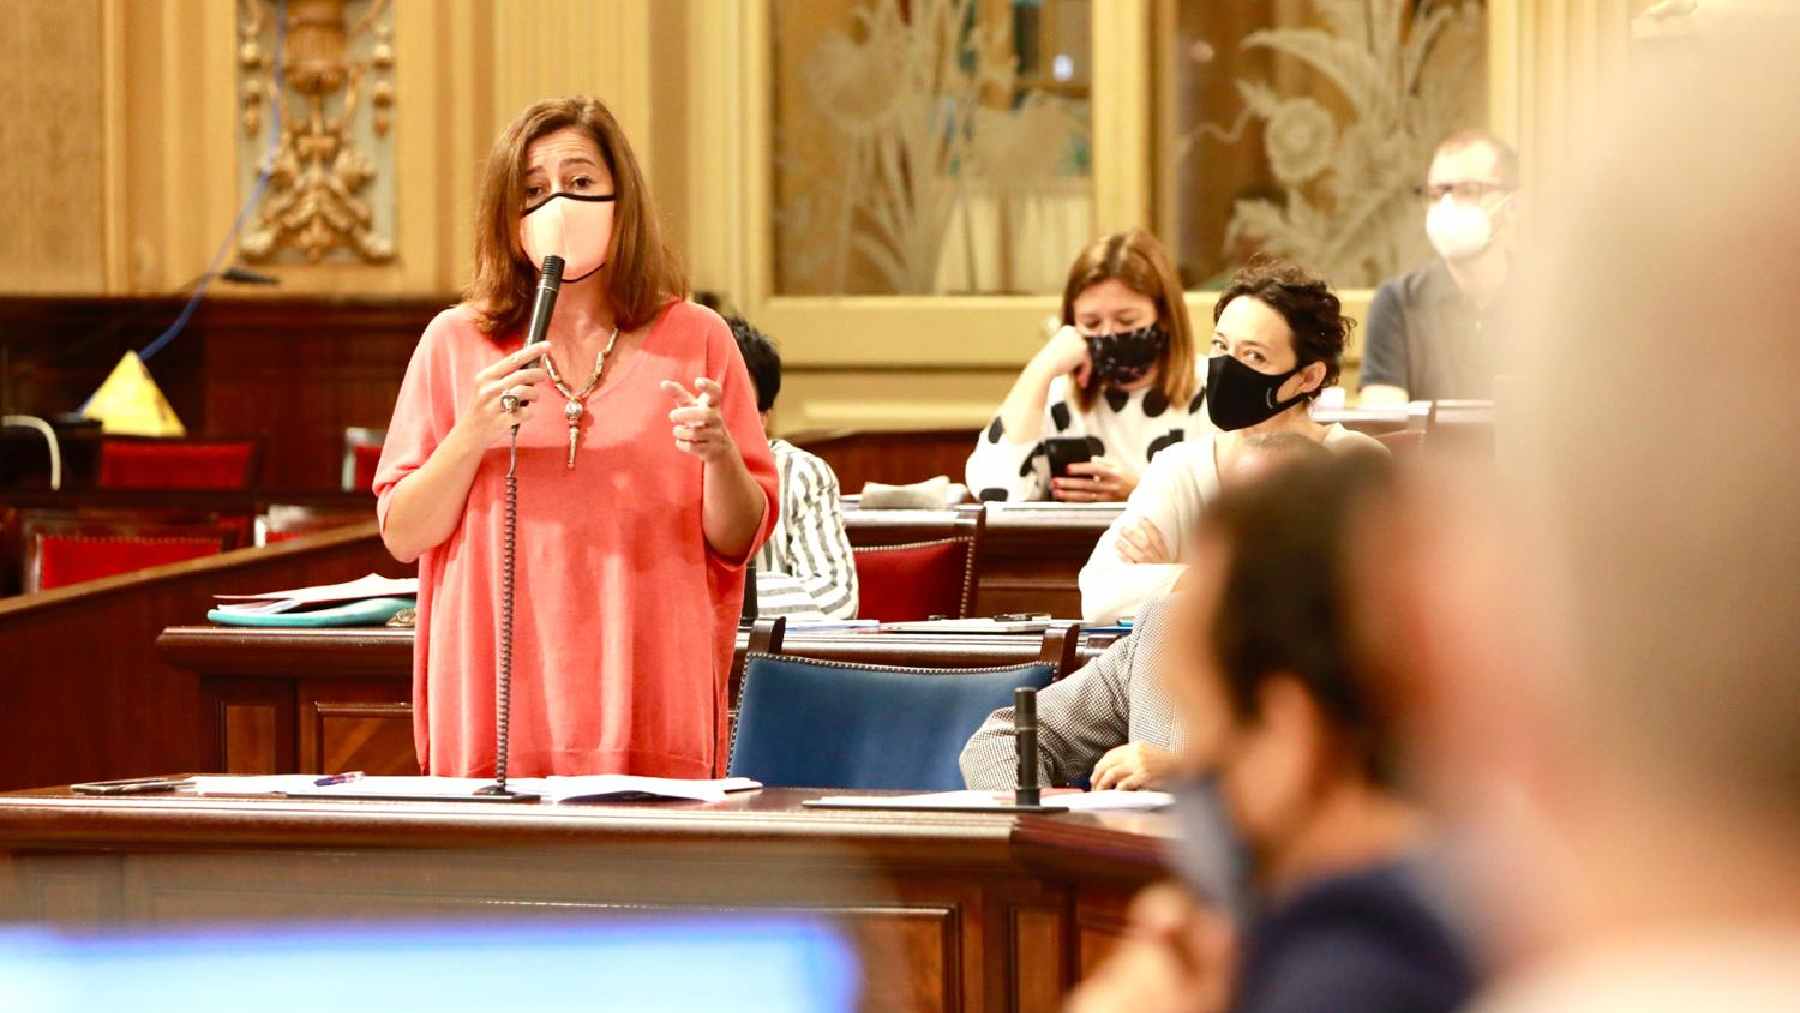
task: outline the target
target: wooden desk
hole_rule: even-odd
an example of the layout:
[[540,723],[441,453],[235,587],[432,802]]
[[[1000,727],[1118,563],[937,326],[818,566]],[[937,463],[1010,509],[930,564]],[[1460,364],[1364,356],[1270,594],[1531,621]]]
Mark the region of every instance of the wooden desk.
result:
[[[179,625],[163,631],[156,644],[165,663],[199,675],[199,749],[205,768],[237,773],[364,771],[371,774],[417,774],[411,722],[413,630],[406,629],[264,629]],[[1042,638],[1035,634],[950,635],[796,631],[786,635],[783,653],[828,660],[922,667],[988,667],[1030,663],[1036,659]],[[1083,662],[1104,650],[1103,644],[1083,642],[1077,653]],[[748,635],[740,632],[736,649],[744,651]]]
[[1123,504],[1093,506],[1044,503],[1040,504],[988,505],[982,557],[978,562],[978,614],[1027,613],[1047,612],[1060,618],[1081,618],[1079,574],[1101,536],[1123,510]]
[[818,791],[769,789],[713,805],[563,806],[478,803],[392,803],[167,797],[83,798],[59,788],[0,795],[0,917],[83,926],[244,919],[621,915],[642,910],[805,909],[840,921],[865,958],[868,1008],[903,1010],[1054,1010],[1068,987],[1111,946],[1128,896],[1160,875],[1171,822],[1158,814],[1016,817],[1004,815],[810,811],[798,804]]

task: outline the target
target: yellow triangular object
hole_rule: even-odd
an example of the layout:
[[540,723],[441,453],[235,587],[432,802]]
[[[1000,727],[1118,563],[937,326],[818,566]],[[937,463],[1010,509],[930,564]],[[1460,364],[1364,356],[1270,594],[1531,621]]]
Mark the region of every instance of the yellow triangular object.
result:
[[101,421],[103,432],[127,435],[178,437],[186,435],[184,427],[135,351],[125,353],[108,377],[84,405],[80,414]]

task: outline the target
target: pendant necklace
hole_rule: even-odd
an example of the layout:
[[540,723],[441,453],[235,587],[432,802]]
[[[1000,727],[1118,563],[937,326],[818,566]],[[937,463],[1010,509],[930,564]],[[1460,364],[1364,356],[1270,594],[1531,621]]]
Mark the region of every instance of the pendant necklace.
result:
[[549,377],[556,389],[566,399],[563,414],[569,430],[567,469],[572,470],[575,465],[581,419],[585,413],[584,401],[596,388],[602,377],[606,362],[619,336],[619,329],[615,326],[608,341],[598,355],[591,375],[580,391],[571,391],[558,374],[551,355],[546,354],[543,359]]

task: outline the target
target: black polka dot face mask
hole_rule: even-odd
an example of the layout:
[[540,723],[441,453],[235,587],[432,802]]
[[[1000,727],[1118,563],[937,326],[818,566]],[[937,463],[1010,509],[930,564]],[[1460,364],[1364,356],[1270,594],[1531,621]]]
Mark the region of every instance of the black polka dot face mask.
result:
[[1120,387],[1139,382],[1154,368],[1168,348],[1170,337],[1168,331],[1158,323],[1135,330],[1117,333],[1084,335],[1092,364],[1092,379],[1104,387]]

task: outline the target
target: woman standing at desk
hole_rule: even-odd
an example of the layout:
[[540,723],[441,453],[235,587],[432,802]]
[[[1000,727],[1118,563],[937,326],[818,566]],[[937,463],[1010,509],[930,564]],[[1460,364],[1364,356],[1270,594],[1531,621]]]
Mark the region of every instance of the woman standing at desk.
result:
[[[682,300],[686,288],[675,256],[664,244],[636,157],[610,111],[594,98],[573,98],[533,104],[502,132],[488,158],[480,200],[475,271],[463,301],[429,324],[407,369],[374,484],[383,540],[398,560],[420,560],[420,593],[414,667],[415,740],[422,768],[433,775],[487,776],[495,767],[495,665],[503,556],[508,433],[518,428],[518,526],[509,772],[520,776],[614,772],[681,777],[711,777],[723,763],[726,682],[746,563],[775,522],[776,478],[748,376],[729,329],[715,313]],[[564,279],[545,343],[521,348],[539,265],[551,253],[565,257]],[[510,392],[524,403],[508,414],[501,399]]]

